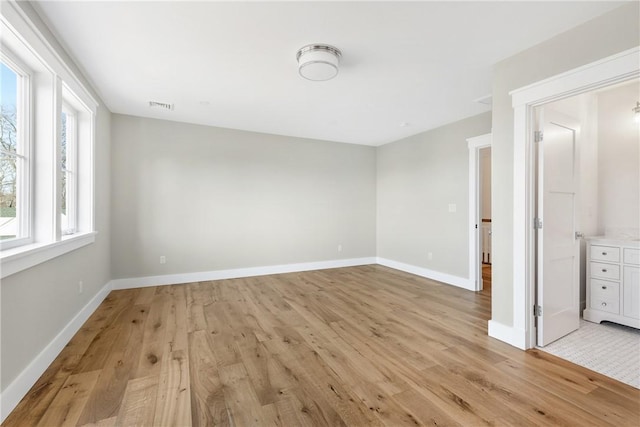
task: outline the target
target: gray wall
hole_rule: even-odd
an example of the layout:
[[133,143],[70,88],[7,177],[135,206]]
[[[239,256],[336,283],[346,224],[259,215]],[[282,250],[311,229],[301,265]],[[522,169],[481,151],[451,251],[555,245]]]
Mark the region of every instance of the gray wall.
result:
[[[113,114],[112,129],[113,172],[112,177],[112,270],[114,278],[126,278],[375,256],[375,178],[376,153],[373,147],[316,141]],[[166,264],[159,264],[160,256],[166,256]]]
[[480,215],[481,219],[491,219],[491,148],[487,147],[479,150],[480,190],[481,201],[480,205],[481,213]]
[[492,149],[493,153],[492,188],[493,192],[492,211],[493,242],[492,289],[492,316],[494,320],[505,325],[513,325],[513,255],[513,225],[512,221],[513,209],[513,150],[514,118],[509,91],[513,90],[637,46],[640,42],[639,3],[631,3],[559,35],[532,48],[498,63],[494,68],[493,91],[493,136]]
[[[468,265],[468,160],[469,152],[466,139],[491,132],[491,113],[484,113],[423,133],[378,148],[377,192],[377,253],[380,257],[465,278],[469,278]],[[456,212],[451,214],[448,210],[449,204],[456,204]],[[427,256],[432,252],[432,260]]]
[[[95,156],[96,226],[98,234],[94,243],[41,264],[35,267],[4,278],[0,286],[1,345],[0,386],[3,391],[81,310],[110,279],[110,168],[110,112],[101,105],[97,113]],[[28,4],[20,4],[52,43],[68,64],[73,65]],[[84,282],[84,293],[78,294],[78,281]],[[82,75],[76,70],[76,75]],[[85,86],[90,87],[85,80]]]

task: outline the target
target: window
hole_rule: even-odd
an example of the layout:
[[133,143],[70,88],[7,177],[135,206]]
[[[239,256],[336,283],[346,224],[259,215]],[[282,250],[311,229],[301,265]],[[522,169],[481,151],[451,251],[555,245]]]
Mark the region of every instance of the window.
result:
[[6,2],[0,10],[0,64],[1,80],[0,93],[2,136],[0,148],[0,277],[5,277],[93,242],[95,238],[94,219],[94,174],[93,165],[94,123],[98,104],[74,73],[74,69],[64,62],[22,12],[17,2]]
[[61,166],[60,170],[61,174],[61,206],[60,215],[61,231],[63,235],[69,235],[75,233],[76,229],[76,213],[77,209],[76,200],[77,177],[76,156],[76,114],[68,105],[64,104],[61,116]]
[[26,114],[29,101],[28,96],[28,75],[16,62],[9,59],[5,53],[0,64],[0,121],[1,125],[0,158],[0,247],[4,249],[29,243],[30,239],[29,231],[30,221],[29,200],[30,202],[29,172],[30,168],[28,128],[26,125],[29,118]]

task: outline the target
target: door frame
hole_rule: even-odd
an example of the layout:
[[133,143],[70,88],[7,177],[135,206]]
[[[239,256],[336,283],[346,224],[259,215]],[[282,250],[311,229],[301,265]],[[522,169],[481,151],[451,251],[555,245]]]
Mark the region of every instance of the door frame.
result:
[[617,54],[510,92],[514,114],[513,195],[513,327],[509,343],[521,349],[533,348],[536,343],[536,334],[533,310],[535,298],[535,232],[533,225],[535,214],[535,182],[533,130],[534,132],[533,109],[539,105],[640,77],[640,68],[639,63],[640,47],[636,47]]
[[480,150],[486,148],[490,148],[492,143],[492,134],[490,133],[467,139],[469,154],[469,233],[469,280],[476,292],[482,290],[480,252],[481,252],[480,225],[481,222],[480,201],[481,192],[480,187]]

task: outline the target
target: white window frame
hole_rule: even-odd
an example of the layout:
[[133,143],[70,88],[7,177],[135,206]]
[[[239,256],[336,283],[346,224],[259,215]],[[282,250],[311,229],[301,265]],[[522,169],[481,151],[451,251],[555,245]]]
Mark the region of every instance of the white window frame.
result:
[[32,102],[31,79],[32,71],[13,54],[9,48],[1,45],[0,57],[3,63],[17,74],[17,90],[16,121],[17,140],[16,158],[21,164],[16,173],[17,203],[18,208],[16,212],[19,226],[16,238],[0,241],[0,251],[28,244],[33,242],[33,237],[31,233],[32,224],[31,203],[32,197],[31,178],[32,160],[31,155],[32,151],[31,126],[32,119],[31,108]]
[[[98,103],[47,38],[30,19],[17,2],[4,2],[0,12],[0,40],[3,52],[10,51],[31,71],[30,78],[31,97],[34,101],[29,107],[31,122],[29,127],[31,168],[28,175],[31,192],[29,199],[31,208],[30,240],[19,246],[8,248],[0,247],[0,278],[6,277],[95,242],[94,195],[94,172],[95,117],[97,113]],[[63,101],[76,111],[76,162],[77,178],[74,192],[76,205],[75,232],[66,236],[62,234],[60,216],[61,167],[60,132]]]

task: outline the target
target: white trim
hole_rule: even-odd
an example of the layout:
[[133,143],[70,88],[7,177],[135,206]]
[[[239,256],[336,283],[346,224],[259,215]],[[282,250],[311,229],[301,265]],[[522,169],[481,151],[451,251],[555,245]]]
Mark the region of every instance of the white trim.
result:
[[293,264],[253,267],[223,270],[175,274],[166,275],[119,279],[112,280],[113,289],[115,290],[154,286],[189,283],[195,282],[248,277],[306,271],[376,264],[376,257],[364,257],[366,258],[345,259]]
[[505,325],[494,320],[488,320],[488,335],[491,337],[507,343],[520,349],[524,350],[526,349],[524,337],[525,336],[524,331],[516,329],[510,326]]
[[533,348],[536,342],[532,304],[534,300],[535,285],[534,270],[535,263],[533,222],[535,205],[533,186],[534,173],[532,166],[532,111],[535,106],[631,79],[640,77],[640,46],[609,57],[510,92],[514,111],[513,200],[513,324],[514,334],[523,334],[512,339],[516,342],[525,342],[525,348]]
[[480,277],[480,241],[479,237],[480,229],[480,224],[479,199],[480,195],[479,164],[479,150],[483,148],[491,147],[492,141],[492,133],[487,134],[467,139],[469,152],[469,252],[469,279],[470,283],[474,284],[474,290],[479,291],[482,289]]
[[97,232],[80,233],[63,237],[62,240],[55,242],[31,244],[12,249],[7,250],[0,252],[0,278],[4,278],[49,260],[85,246],[94,242]]
[[638,63],[640,52],[640,47],[636,47],[557,75],[514,90],[508,93],[512,96],[512,106],[515,107],[527,104],[540,105],[558,99],[575,95],[634,78],[639,76]]
[[395,269],[420,276],[426,278],[434,280],[475,292],[475,283],[466,278],[461,277],[428,269],[383,258],[376,258],[378,264]]
[[34,53],[53,71],[60,76],[81,99],[92,112],[96,113],[99,103],[85,86],[79,77],[69,66],[46,36],[41,31],[38,27],[30,18],[17,1],[8,1],[3,3],[2,12],[2,16],[5,21],[13,27]]
[[13,411],[18,404],[67,344],[75,334],[83,325],[108,295],[112,289],[111,282],[108,282],[73,318],[58,334],[5,389],[4,391],[0,392],[0,423],[4,421],[9,414]]

